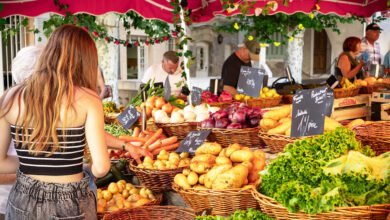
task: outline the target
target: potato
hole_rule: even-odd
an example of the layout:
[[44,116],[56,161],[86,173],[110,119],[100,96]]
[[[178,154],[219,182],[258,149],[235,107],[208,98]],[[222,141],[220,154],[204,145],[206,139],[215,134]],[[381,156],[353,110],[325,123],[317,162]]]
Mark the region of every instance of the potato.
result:
[[218,156],[216,159],[216,164],[219,165],[226,164],[230,164],[230,165],[232,164],[231,160],[227,157],[223,156]]
[[260,120],[260,128],[261,126],[262,130],[267,131],[270,129],[271,129],[277,126],[277,121],[276,121],[272,119],[264,118]]
[[225,157],[226,149],[227,148],[223,148],[219,154],[219,156]]
[[191,162],[190,165],[190,169],[195,172],[199,174],[203,174],[208,172],[208,170],[210,170],[213,166],[215,164],[211,164],[203,162]]
[[243,165],[247,167],[249,172],[251,169],[252,171],[253,166],[252,162],[248,161],[245,161],[241,163]]
[[326,116],[325,118],[324,127],[324,131],[332,131],[336,129],[337,127],[341,127],[342,125],[333,119]]
[[175,152],[171,152],[169,155],[168,160],[171,161],[177,161],[175,160],[179,161],[180,159],[179,155]]
[[189,157],[189,153],[187,152],[181,152],[183,153],[179,153],[181,154],[179,155],[181,159],[184,159]]
[[204,180],[204,184],[207,188],[211,188],[214,181],[218,176],[220,174],[232,168],[232,165],[228,164],[222,164],[224,165],[219,165],[212,168],[206,175]]
[[205,142],[196,150],[195,155],[206,154],[211,154],[216,156],[221,152],[222,148],[223,147],[219,144],[215,142]]
[[186,176],[188,176],[190,174],[191,170],[189,169],[183,169],[183,172],[182,173]]
[[231,157],[230,156],[233,152],[241,149],[241,145],[237,144],[232,144],[227,148],[226,149],[225,156],[227,157]]
[[287,131],[290,126],[291,128],[291,118],[290,120],[285,122],[278,126],[274,128],[269,130],[267,133],[270,134],[279,134],[284,135],[286,131]]
[[190,172],[190,173],[187,177],[187,181],[190,185],[194,185],[197,184],[198,180],[198,174],[194,172]]
[[215,164],[216,156],[215,156],[211,154],[203,154],[199,155],[196,155],[196,156],[192,158],[191,163],[194,162],[205,162],[211,164]]
[[240,164],[230,169],[219,175],[218,176],[215,180],[212,185],[212,189],[229,189],[238,188],[242,187],[247,180],[248,172],[248,168],[243,165]]
[[253,157],[253,153],[251,151],[243,150],[238,150],[234,152],[230,155],[231,162],[238,162],[251,161]]
[[178,185],[179,186],[184,189],[188,189],[191,188],[190,184],[188,183],[187,178],[185,175],[180,173],[181,174],[177,174],[174,178],[174,183]]
[[206,174],[202,174],[201,176],[200,174],[198,181],[200,184],[204,184],[204,181]]
[[292,105],[286,105],[288,106],[283,106],[277,109],[268,111],[264,113],[263,118],[266,119],[272,119],[276,121],[280,120],[280,119],[288,117],[291,113],[292,109]]

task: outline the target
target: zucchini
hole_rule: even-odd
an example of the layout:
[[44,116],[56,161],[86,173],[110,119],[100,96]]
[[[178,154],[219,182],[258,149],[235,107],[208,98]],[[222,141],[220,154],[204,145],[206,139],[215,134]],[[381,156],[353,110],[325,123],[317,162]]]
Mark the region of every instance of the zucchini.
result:
[[125,168],[127,164],[127,160],[123,159],[121,159],[114,165],[118,170],[119,171],[123,171]]
[[104,176],[105,177],[99,178],[94,182],[96,182],[96,186],[99,188],[107,186],[108,184],[114,180],[114,176],[113,173],[110,172],[108,173]]
[[113,174],[117,181],[121,180],[125,180],[126,178],[121,172],[114,164],[112,167],[111,165],[111,173]]

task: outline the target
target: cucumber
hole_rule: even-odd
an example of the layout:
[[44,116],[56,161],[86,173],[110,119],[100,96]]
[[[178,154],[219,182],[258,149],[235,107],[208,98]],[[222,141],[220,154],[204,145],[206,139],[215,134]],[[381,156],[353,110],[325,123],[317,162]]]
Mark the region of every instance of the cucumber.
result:
[[114,177],[113,173],[110,172],[108,173],[104,176],[105,177],[99,178],[94,182],[96,182],[96,186],[99,188],[107,186],[109,183],[113,181],[115,176]]

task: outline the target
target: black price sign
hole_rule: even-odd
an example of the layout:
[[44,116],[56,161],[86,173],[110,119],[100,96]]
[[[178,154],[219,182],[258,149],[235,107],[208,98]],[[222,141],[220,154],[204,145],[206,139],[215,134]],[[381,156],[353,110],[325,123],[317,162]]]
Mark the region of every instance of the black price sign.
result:
[[333,110],[334,96],[333,90],[329,89],[328,89],[326,93],[326,100],[325,115],[329,117],[331,116]]
[[169,76],[167,76],[167,77],[164,84],[164,96],[165,100],[169,101],[169,100],[171,96],[171,87],[169,79]]
[[131,105],[123,111],[117,118],[118,120],[125,129],[129,129],[138,119],[140,117],[140,113],[137,110],[133,105]]
[[197,87],[193,87],[192,89],[191,96],[191,100],[193,105],[197,105],[201,104],[202,99],[201,98],[202,93],[202,89]]
[[211,132],[211,130],[201,130],[199,131],[193,131],[188,134],[186,138],[182,141],[180,146],[179,147],[176,151],[177,152],[184,152],[195,153],[196,149],[203,144],[203,143],[209,135]]
[[260,69],[244,66],[242,66],[240,70],[239,80],[238,81],[237,88],[237,92],[239,93],[243,93],[252,97],[258,97],[259,95],[260,89],[262,88],[263,84],[263,79],[265,75],[265,71],[264,69]]
[[322,134],[324,130],[325,111],[326,105],[326,99],[327,87],[321,87],[313,89],[305,90],[301,90],[297,91],[293,98],[292,120],[291,133],[291,137],[311,136],[312,135]]

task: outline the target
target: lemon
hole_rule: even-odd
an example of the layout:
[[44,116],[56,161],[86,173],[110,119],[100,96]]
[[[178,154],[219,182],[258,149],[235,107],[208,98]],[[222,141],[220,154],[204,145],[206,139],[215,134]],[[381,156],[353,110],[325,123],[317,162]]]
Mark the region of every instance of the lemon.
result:
[[235,100],[240,101],[241,99],[241,95],[240,94],[236,94],[234,97]]
[[263,87],[262,91],[266,93],[267,92],[269,91],[269,88],[267,87]]
[[267,94],[266,92],[266,97],[272,97],[274,95],[272,93],[268,92]]
[[264,93],[260,95],[260,98],[266,98],[266,95]]
[[245,96],[244,99],[246,101],[252,98],[249,96]]

